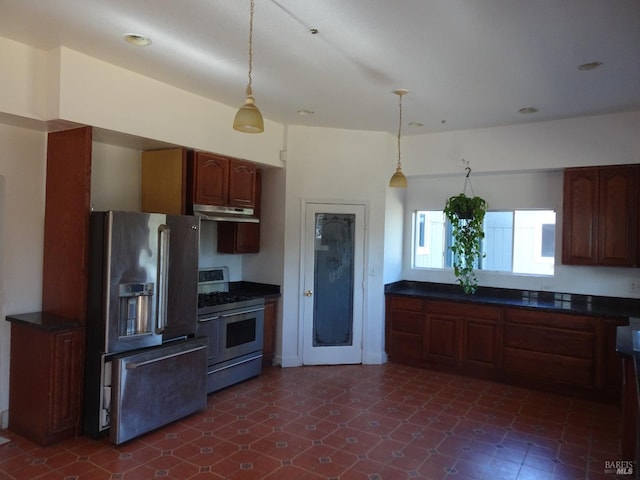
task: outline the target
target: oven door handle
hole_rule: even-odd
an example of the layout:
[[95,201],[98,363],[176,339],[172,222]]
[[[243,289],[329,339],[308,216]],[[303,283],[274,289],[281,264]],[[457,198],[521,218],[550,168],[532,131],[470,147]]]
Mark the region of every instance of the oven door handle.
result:
[[224,318],[240,315],[252,313],[262,311],[264,311],[264,307],[259,307],[257,308],[250,309],[239,311],[235,311],[227,313],[224,313],[220,316]]
[[221,317],[218,315],[214,316],[213,316],[200,319],[199,317],[198,322],[200,323],[204,323],[215,320],[219,319]]

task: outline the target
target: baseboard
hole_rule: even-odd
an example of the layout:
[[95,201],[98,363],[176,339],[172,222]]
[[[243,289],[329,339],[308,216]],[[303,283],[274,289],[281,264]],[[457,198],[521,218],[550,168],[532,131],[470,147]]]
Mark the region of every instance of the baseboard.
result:
[[286,357],[276,356],[275,362],[279,362],[279,363],[282,368],[294,367],[298,367],[302,366],[302,362],[299,356]]
[[377,365],[387,363],[388,359],[386,352],[382,352],[382,353],[373,354],[365,356],[365,358],[363,358],[363,364],[373,365]]

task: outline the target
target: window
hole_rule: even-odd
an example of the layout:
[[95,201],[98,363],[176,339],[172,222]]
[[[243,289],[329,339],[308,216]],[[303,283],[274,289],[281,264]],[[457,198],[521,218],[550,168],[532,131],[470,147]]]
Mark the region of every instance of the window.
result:
[[[482,249],[485,255],[480,261],[477,269],[522,274],[553,275],[555,255],[555,212],[550,210],[514,210],[512,211],[489,211],[485,216],[484,225],[485,237],[482,242]],[[453,260],[449,247],[452,243],[451,226],[442,211],[416,211],[414,217],[413,268],[452,268]]]

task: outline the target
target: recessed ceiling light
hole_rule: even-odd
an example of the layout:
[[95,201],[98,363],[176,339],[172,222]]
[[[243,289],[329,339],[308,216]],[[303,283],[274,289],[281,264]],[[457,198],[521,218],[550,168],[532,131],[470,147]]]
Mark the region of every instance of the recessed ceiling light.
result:
[[537,111],[539,110],[535,107],[523,107],[518,110],[519,113],[524,114],[531,114],[539,112]]
[[419,128],[424,126],[424,124],[419,122],[409,122],[409,124],[408,124],[410,127]]
[[139,34],[129,33],[122,36],[129,44],[137,46],[147,46],[152,43],[151,39],[145,36]]
[[315,112],[309,110],[303,109],[297,111],[298,115],[304,116],[309,115],[313,115]]
[[577,66],[577,69],[582,71],[593,70],[598,68],[604,63],[597,61],[593,61],[595,62],[590,62],[581,64]]

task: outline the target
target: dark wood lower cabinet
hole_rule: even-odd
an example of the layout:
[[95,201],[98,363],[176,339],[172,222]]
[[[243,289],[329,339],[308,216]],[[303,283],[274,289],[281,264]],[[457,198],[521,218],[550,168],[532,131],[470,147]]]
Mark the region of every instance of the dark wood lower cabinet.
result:
[[84,328],[74,328],[49,331],[23,325],[17,322],[11,322],[11,358],[9,414],[9,429],[41,445],[48,445],[65,438],[78,435],[80,426],[81,391],[84,342]]
[[460,318],[455,316],[444,314],[434,313],[427,309],[424,325],[424,334],[422,339],[423,347],[423,358],[428,361],[433,361],[441,364],[456,365],[460,363],[459,359],[460,343],[459,325]]
[[592,398],[614,401],[620,398],[621,376],[619,358],[616,353],[616,327],[629,322],[623,318],[602,318],[537,309],[452,302],[399,295],[387,295],[386,302],[385,349],[390,360],[422,367],[431,368],[569,394],[587,394]]
[[386,332],[386,350],[390,358],[394,360],[413,362],[419,361],[422,357],[423,340],[422,329],[423,308],[424,303],[421,299],[415,298],[395,296],[387,296],[386,301],[387,320],[385,328]]
[[505,316],[504,331],[504,371],[514,382],[526,378],[530,381],[549,382],[591,388],[596,386],[596,362],[597,358],[596,339],[596,321],[588,317],[576,316],[526,310],[508,309]]
[[276,298],[265,298],[264,323],[263,352],[263,365],[268,366],[272,365],[275,352],[276,326],[278,299]]

